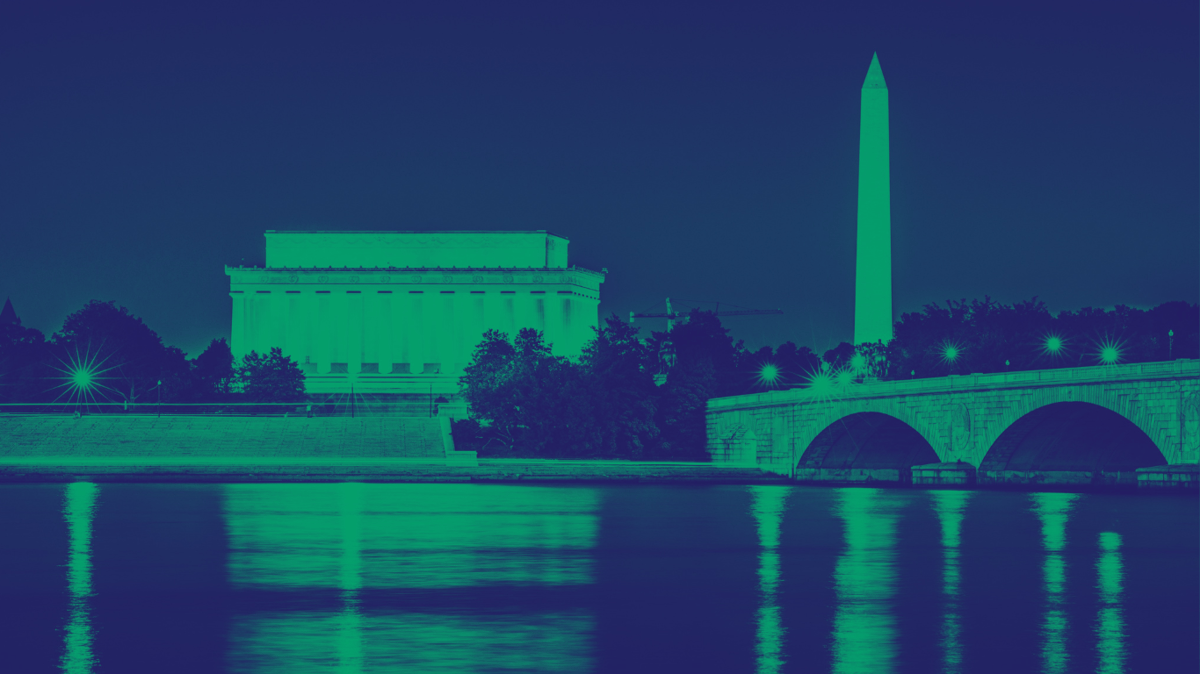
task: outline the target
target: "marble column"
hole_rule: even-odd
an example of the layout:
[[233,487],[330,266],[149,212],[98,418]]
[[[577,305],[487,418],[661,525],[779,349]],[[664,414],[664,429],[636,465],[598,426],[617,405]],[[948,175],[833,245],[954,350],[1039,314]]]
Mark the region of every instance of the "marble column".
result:
[[429,360],[427,326],[427,315],[425,309],[425,293],[417,291],[409,293],[409,310],[406,314],[407,323],[404,327],[404,332],[407,336],[409,347],[410,369],[413,374],[421,374],[423,363]]
[[348,373],[355,374],[361,372],[361,364],[364,360],[365,332],[365,326],[364,303],[361,292],[353,293],[347,292],[345,296],[347,315],[347,355]]
[[246,351],[245,317],[246,307],[245,294],[241,292],[230,292],[233,303],[230,346],[236,359],[240,357]]
[[543,310],[544,338],[546,343],[552,345],[552,352],[556,355],[566,355],[564,339],[565,335],[562,329],[562,307],[558,296],[555,291],[551,290],[544,295],[534,296],[543,298]]
[[318,366],[318,372],[324,374],[330,372],[330,364],[334,358],[336,343],[334,331],[331,294],[324,292],[314,294],[314,301],[316,308],[316,323],[314,327],[314,335]]
[[377,318],[376,323],[378,331],[378,348],[377,357],[379,364],[379,373],[384,374],[390,373],[393,362],[398,362],[395,358],[395,346],[392,316],[392,303],[393,293],[389,291],[380,291],[375,294],[376,309],[375,314]]

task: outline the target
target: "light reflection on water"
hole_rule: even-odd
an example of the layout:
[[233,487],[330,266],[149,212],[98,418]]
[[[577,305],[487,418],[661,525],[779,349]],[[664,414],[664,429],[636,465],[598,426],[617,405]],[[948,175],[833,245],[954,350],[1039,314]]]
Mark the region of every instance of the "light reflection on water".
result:
[[943,558],[943,594],[944,608],[941,641],[943,656],[943,671],[949,674],[956,674],[962,671],[961,623],[959,602],[961,525],[967,504],[972,492],[963,490],[932,491],[931,498],[940,523]]
[[339,617],[338,670],[339,674],[359,674],[362,670],[362,616],[360,612],[359,590],[362,586],[361,577],[361,556],[362,485],[358,483],[343,483],[337,487],[340,494],[340,519],[342,531],[342,551],[340,561],[339,586],[343,608]]
[[1120,534],[1113,532],[1101,532],[1098,537],[1101,553],[1096,564],[1100,605],[1095,628],[1097,638],[1098,674],[1119,674],[1125,671],[1125,629],[1121,599],[1124,572],[1120,549],[1122,541]]
[[839,491],[836,513],[843,523],[845,546],[836,563],[834,579],[838,603],[833,626],[833,672],[840,674],[885,674],[894,670],[896,650],[896,628],[893,604],[896,578],[895,559],[895,529],[900,498],[896,493],[874,488],[848,488]]
[[1068,493],[1035,493],[1030,495],[1033,509],[1041,521],[1044,552],[1043,573],[1045,600],[1045,609],[1042,626],[1042,652],[1043,672],[1047,674],[1060,674],[1067,671],[1069,656],[1067,645],[1068,617],[1064,599],[1067,565],[1063,552],[1066,544],[1066,527],[1071,507],[1080,495]]
[[455,615],[391,609],[383,613],[362,610],[362,590],[442,589],[503,584],[547,586],[587,584],[593,581],[591,550],[596,535],[598,494],[590,489],[431,484],[256,485],[240,484],[226,486],[226,518],[230,540],[230,578],[237,587],[286,589],[337,587],[341,598],[340,611],[261,612],[236,618],[232,663],[236,671],[272,672],[315,671],[359,672],[409,668],[414,671],[476,671],[482,668],[518,671],[579,671],[589,669],[592,616],[583,610]]
[[92,524],[98,492],[97,484],[86,482],[75,482],[66,486],[62,511],[68,525],[69,543],[69,554],[67,568],[67,577],[70,600],[69,609],[69,620],[65,628],[64,651],[61,663],[61,669],[69,674],[84,674],[92,672],[95,661],[93,653],[93,638],[89,602],[89,598],[92,594],[92,569],[91,550]]
[[[500,671],[606,671],[599,653],[606,588],[619,588],[627,576],[597,573],[605,557],[599,530],[606,499],[628,499],[629,488],[346,483],[342,484],[236,484],[210,487],[224,521],[223,555],[213,561],[227,572],[229,587],[213,587],[219,602],[242,597],[212,628],[226,635],[228,672]],[[1019,554],[1040,556],[1040,621],[1037,632],[1010,647],[1040,656],[1042,672],[1076,671],[1094,654],[1096,672],[1123,673],[1148,656],[1136,648],[1136,629],[1156,619],[1125,605],[1129,575],[1145,584],[1146,557],[1118,531],[1086,527],[1097,518],[1088,495],[1053,493],[1022,495],[942,490],[927,492],[855,488],[823,490],[774,485],[715,488],[742,493],[750,507],[729,520],[727,534],[755,532],[755,605],[715,617],[728,630],[753,622],[753,638],[741,652],[759,673],[806,665],[814,654],[788,651],[788,626],[818,607],[789,600],[832,580],[831,625],[828,654],[833,672],[937,671],[962,673],[979,638],[963,627],[972,625],[971,587],[990,580],[971,573],[984,551],[969,543],[975,509],[1032,510],[1040,527],[1040,546],[1027,523]],[[120,627],[104,609],[122,601],[104,581],[106,569],[158,541],[129,538],[104,561],[108,517],[119,516],[119,492],[139,486],[77,483],[59,487],[48,513],[66,526],[66,564],[54,592],[66,591],[66,614],[56,619],[57,668],[67,673],[103,671],[105,635]],[[940,524],[940,551],[901,541],[897,533],[904,505],[927,500]],[[691,578],[683,555],[678,576],[646,578],[703,594],[749,576],[749,565],[708,565],[735,575]],[[921,613],[908,615],[896,597],[917,554],[941,565],[941,587],[904,595]],[[638,509],[606,512],[636,513],[650,532],[667,531],[649,504],[677,503],[672,488],[636,488]],[[819,533],[822,520],[841,525],[838,547],[809,547],[809,538],[781,540],[784,531]],[[818,579],[791,572],[802,557],[830,560]],[[939,633],[910,632],[907,620],[941,612]],[[673,550],[650,540],[646,546],[615,551],[634,561]],[[744,544],[717,537],[715,548],[689,554],[744,555]],[[548,589],[533,604],[504,593],[522,587]],[[596,596],[576,593],[563,602],[557,591],[605,584]],[[932,659],[917,666],[907,659],[914,640]],[[1088,582],[1067,584],[1072,566],[1088,577]],[[659,608],[661,616],[684,623],[688,616]],[[1012,590],[1027,595],[1038,575]],[[1195,558],[1194,541],[1176,549]],[[696,515],[715,527],[714,511]],[[1171,629],[1179,622],[1174,618],[1155,627]],[[1072,521],[1085,518],[1085,537]],[[100,541],[101,557],[94,560],[94,539]],[[689,654],[694,670],[704,655]],[[617,518],[605,521],[609,527],[626,526]],[[480,591],[499,601],[478,601]]]
[[773,485],[750,486],[753,499],[752,511],[757,524],[760,547],[759,564],[760,606],[757,613],[757,641],[756,645],[757,671],[764,674],[778,671],[784,663],[783,654],[784,631],[778,598],[778,587],[780,580],[780,556],[778,551],[780,531],[789,487]]

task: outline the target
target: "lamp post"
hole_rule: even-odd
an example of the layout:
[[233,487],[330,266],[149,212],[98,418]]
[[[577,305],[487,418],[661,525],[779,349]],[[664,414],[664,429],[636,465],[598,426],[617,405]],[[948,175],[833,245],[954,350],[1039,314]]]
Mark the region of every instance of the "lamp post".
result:
[[1169,342],[1169,348],[1168,359],[1173,361],[1173,329],[1168,330]]
[[157,418],[161,418],[161,380],[158,380],[156,385],[157,391]]

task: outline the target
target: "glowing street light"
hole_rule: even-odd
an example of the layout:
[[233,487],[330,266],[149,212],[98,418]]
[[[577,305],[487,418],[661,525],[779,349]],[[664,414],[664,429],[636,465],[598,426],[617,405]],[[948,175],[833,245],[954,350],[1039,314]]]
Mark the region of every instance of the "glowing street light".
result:
[[961,358],[963,350],[962,346],[956,343],[950,342],[946,342],[942,345],[941,354],[941,360],[945,363],[951,365],[955,363]]
[[856,353],[850,360],[850,366],[852,371],[857,374],[865,371],[867,366],[867,358],[862,353]]
[[1051,357],[1056,357],[1062,355],[1065,347],[1065,340],[1057,334],[1050,334],[1045,337],[1042,346],[1042,353]]
[[84,392],[92,388],[95,375],[93,371],[85,367],[78,367],[70,372],[70,382],[72,387],[77,391]]
[[1121,361],[1123,354],[1123,346],[1120,342],[1107,337],[1104,341],[1099,344],[1099,348],[1096,356],[1100,362],[1105,365],[1113,365]]
[[812,373],[808,380],[808,389],[810,393],[816,396],[821,397],[832,395],[835,387],[835,382],[833,376],[824,369],[820,371]]
[[775,365],[771,363],[766,363],[759,369],[758,378],[759,383],[765,386],[770,387],[776,384],[780,379],[781,374],[779,368]]
[[62,367],[54,367],[63,375],[55,378],[63,382],[52,388],[62,390],[56,400],[66,397],[68,402],[77,405],[96,402],[97,396],[104,389],[110,388],[102,384],[103,375],[115,367],[103,368],[104,362],[99,360],[98,354],[87,353],[81,356],[77,350],[74,356],[68,355],[66,362],[60,359]]

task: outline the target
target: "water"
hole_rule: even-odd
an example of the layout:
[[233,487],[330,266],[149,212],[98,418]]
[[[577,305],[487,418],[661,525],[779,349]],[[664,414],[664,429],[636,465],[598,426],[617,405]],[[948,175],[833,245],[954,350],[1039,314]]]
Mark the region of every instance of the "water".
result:
[[18,672],[839,672],[1196,672],[1200,624],[1197,500],[1178,496],[894,490],[769,486],[542,486],[443,484],[244,484],[212,485],[81,484],[0,486],[0,670]]

